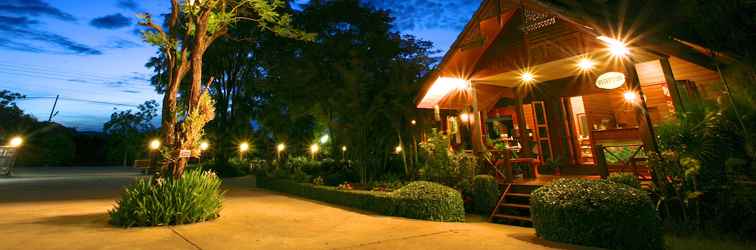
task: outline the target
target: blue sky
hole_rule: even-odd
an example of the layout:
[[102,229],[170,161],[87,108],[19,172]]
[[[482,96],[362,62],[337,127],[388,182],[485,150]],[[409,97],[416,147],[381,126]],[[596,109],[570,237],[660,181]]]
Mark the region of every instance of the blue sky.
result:
[[[169,11],[169,0],[0,0],[0,89],[6,89],[24,94],[31,98],[18,103],[22,109],[40,119],[47,119],[56,95],[61,96],[54,121],[85,131],[99,131],[114,109],[125,110],[152,99],[160,101],[162,97],[155,92],[148,82],[150,70],[144,67],[145,62],[156,53],[156,49],[144,43],[134,31],[137,27],[135,14],[146,11],[155,15]],[[364,0],[378,8],[390,10],[396,18],[395,22],[397,31],[433,41],[437,49],[445,52],[479,4],[481,0]]]

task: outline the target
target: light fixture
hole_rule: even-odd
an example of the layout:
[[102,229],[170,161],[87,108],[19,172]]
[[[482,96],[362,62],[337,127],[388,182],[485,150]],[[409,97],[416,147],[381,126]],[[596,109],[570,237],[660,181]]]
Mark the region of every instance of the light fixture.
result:
[[403,146],[399,145],[395,147],[395,153],[397,153],[397,154],[401,152],[402,151],[402,147]]
[[469,118],[469,114],[465,113],[461,113],[459,116],[461,121],[464,122],[468,122]]
[[341,150],[344,152],[347,151],[347,147],[346,146],[342,146]]
[[592,70],[595,65],[595,63],[592,59],[585,57],[587,58],[582,58],[578,61],[577,65],[578,67],[581,71],[587,71]]
[[208,149],[209,147],[209,143],[206,141],[204,141],[200,143],[199,147],[200,151],[204,151]]
[[17,137],[13,137],[9,142],[9,146],[14,148],[19,147],[23,144],[23,139],[19,136],[15,136]]
[[326,134],[322,136],[319,140],[321,144],[324,144],[328,142],[330,138],[328,134]]
[[636,92],[628,90],[623,93],[623,97],[626,102],[631,103],[636,103],[639,98],[638,94]]
[[244,142],[240,144],[239,147],[240,152],[245,152],[249,150],[249,144],[246,142]]
[[310,151],[312,154],[316,154],[319,150],[319,145],[317,144],[312,144],[310,147]]
[[619,57],[623,57],[629,54],[629,49],[625,43],[617,39],[612,38],[605,36],[600,36],[596,38],[607,44],[610,53],[615,56]]
[[524,83],[530,83],[534,81],[535,81],[535,77],[532,72],[527,71],[525,71],[521,73],[519,77],[520,77],[520,80]]
[[411,120],[411,124],[414,125],[416,125],[416,120],[412,119],[414,120]]
[[285,150],[285,146],[286,148],[285,144],[281,143],[279,144],[278,144],[276,149],[279,153]]
[[154,139],[150,142],[149,147],[151,150],[155,150],[159,148],[160,148],[161,144],[161,143],[158,139]]

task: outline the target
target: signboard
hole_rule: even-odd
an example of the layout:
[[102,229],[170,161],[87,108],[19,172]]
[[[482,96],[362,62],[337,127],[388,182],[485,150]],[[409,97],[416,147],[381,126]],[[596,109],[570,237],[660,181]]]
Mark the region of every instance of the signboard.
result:
[[615,89],[625,84],[625,74],[618,72],[608,72],[599,76],[596,81],[595,84],[598,88],[610,90]]
[[191,150],[180,150],[180,152],[179,157],[182,158],[187,158],[191,157]]

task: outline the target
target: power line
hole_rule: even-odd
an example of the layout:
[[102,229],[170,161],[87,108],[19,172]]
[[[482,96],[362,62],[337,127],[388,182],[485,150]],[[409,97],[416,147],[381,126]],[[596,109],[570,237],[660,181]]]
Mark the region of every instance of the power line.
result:
[[104,78],[108,78],[119,77],[115,75],[107,75],[99,73],[83,71],[81,70],[74,70],[50,67],[45,65],[38,65],[18,63],[8,62],[4,62],[0,61],[0,65],[8,67],[21,68],[49,71],[63,73],[75,73],[79,75],[86,75],[94,77]]
[[[41,72],[34,73],[30,72],[17,71],[0,68],[0,74],[4,74],[11,75],[21,76],[33,78],[40,78],[54,80],[59,80],[68,82],[72,84],[79,83],[97,84],[116,85],[115,83],[123,81],[123,79],[116,79],[103,81],[99,80],[92,81],[92,79],[82,78],[84,79],[75,79],[79,77],[74,76],[70,77],[63,76],[49,75],[47,73]],[[125,86],[130,86],[147,87],[152,88],[152,85],[143,83],[133,82],[129,84],[122,84]],[[78,82],[75,80],[82,80],[85,82]]]
[[[120,103],[103,101],[74,98],[61,97],[58,99],[62,100],[79,102],[83,102],[96,104],[107,105],[119,106],[134,107],[135,109],[139,105]],[[17,102],[22,101],[28,101],[36,99],[54,99],[57,97],[53,96],[35,96],[31,97],[27,97],[23,99],[18,99],[16,100]]]

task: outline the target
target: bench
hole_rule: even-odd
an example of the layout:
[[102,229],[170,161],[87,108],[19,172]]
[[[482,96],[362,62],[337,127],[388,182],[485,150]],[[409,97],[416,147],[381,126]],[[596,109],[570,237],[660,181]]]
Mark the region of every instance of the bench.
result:
[[133,167],[142,171],[146,174],[148,174],[151,167],[151,161],[149,160],[135,160],[134,163]]

